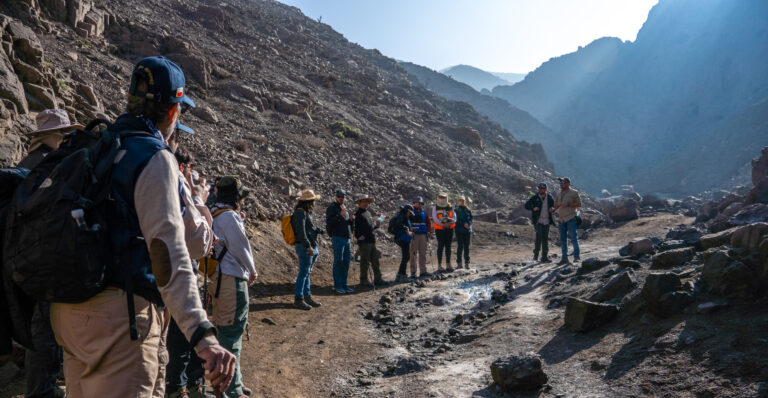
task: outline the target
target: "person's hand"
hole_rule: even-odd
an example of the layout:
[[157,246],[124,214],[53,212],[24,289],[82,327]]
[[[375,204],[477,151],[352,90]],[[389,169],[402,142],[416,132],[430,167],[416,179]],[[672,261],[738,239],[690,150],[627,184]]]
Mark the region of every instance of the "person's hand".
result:
[[253,272],[250,276],[248,280],[248,286],[252,286],[255,283],[258,276],[259,275],[255,272]]
[[534,206],[533,211],[539,211],[539,207],[535,207]]
[[375,226],[378,227],[380,227],[381,223],[380,221],[376,220],[375,222]]
[[342,217],[346,217],[347,211],[346,207],[342,205],[340,214]]
[[306,249],[306,253],[311,256],[314,255],[314,251],[312,247],[307,247]]
[[192,191],[192,196],[196,196],[201,198],[203,203],[207,202],[210,192],[208,189],[206,178],[200,177],[197,184],[193,184],[191,177],[186,178],[190,184]]
[[229,386],[235,374],[236,366],[236,357],[219,344],[217,344],[205,348],[197,353],[203,363],[203,367],[207,372],[204,377],[211,382],[212,386],[219,391],[225,391]]
[[464,225],[465,229],[469,229],[470,227],[468,223],[465,223]]

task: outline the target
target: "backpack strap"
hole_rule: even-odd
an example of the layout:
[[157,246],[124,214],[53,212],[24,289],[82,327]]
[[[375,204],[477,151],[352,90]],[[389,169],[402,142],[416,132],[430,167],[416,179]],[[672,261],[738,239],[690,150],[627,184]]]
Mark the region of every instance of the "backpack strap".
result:
[[[216,289],[214,293],[214,298],[218,298],[220,290],[222,275],[221,266],[221,262],[228,251],[227,247],[225,245],[221,252],[216,258],[216,260],[219,265],[217,266],[218,270],[218,276],[216,285]],[[212,213],[212,219],[225,212],[234,212],[234,210],[225,208],[223,209],[218,209]]]

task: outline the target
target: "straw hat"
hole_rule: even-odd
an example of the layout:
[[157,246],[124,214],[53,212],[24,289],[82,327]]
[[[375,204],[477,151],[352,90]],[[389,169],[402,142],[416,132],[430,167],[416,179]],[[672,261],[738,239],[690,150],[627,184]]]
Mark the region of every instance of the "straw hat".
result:
[[359,203],[358,204],[363,201],[367,201],[369,203],[373,202],[373,198],[365,194],[361,194],[355,201],[355,203]]
[[316,200],[320,198],[320,195],[316,195],[313,190],[309,189],[306,189],[301,192],[301,195],[296,198],[297,200],[301,201],[305,201]]
[[448,196],[448,194],[446,193],[439,193],[437,196],[437,198],[447,198]]
[[66,111],[62,109],[47,109],[37,114],[36,119],[37,128],[38,129],[27,134],[31,136],[37,136],[58,131],[65,132],[84,128],[83,125],[71,123],[68,115]]

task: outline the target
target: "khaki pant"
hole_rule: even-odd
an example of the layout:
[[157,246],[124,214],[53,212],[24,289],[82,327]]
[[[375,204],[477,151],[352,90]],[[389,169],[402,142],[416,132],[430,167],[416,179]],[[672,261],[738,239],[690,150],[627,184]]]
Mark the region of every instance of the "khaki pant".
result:
[[416,274],[416,261],[418,256],[420,274],[421,273],[427,273],[426,265],[427,243],[427,234],[414,234],[411,242],[410,249],[410,266],[411,274]]
[[215,326],[229,326],[235,324],[235,317],[237,310],[237,302],[236,277],[225,274],[221,274],[222,279],[217,298],[215,296],[218,278],[218,271],[209,280],[208,291],[212,298],[212,316],[208,317]]
[[168,309],[166,308],[163,313],[163,327],[162,327],[160,343],[158,350],[158,373],[152,395],[153,398],[162,398],[165,396],[166,382],[166,370],[169,360],[169,355],[166,342],[167,342],[168,329],[170,322],[170,314]]
[[107,289],[85,302],[76,304],[52,303],[51,308],[51,324],[58,342],[62,346],[64,359],[64,371],[67,387],[67,397],[72,398],[113,397],[152,398],[159,371],[159,350],[163,326],[163,312],[143,298],[135,295],[136,322],[139,334],[138,340],[130,340],[126,293],[121,290]]

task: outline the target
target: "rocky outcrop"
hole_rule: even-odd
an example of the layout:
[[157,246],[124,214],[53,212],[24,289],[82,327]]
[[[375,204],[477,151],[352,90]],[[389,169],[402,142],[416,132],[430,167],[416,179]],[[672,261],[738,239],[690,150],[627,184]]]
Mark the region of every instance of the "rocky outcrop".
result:
[[522,391],[537,390],[547,383],[549,377],[543,372],[541,358],[537,355],[533,353],[528,353],[497,360],[492,363],[491,368],[491,375],[496,385],[500,387],[502,391],[512,393]]
[[576,298],[569,298],[566,305],[565,318],[565,326],[569,329],[574,331],[585,332],[596,328],[606,323],[618,313],[618,308],[616,305],[602,304]]
[[680,278],[677,274],[669,272],[670,273],[652,273],[647,276],[643,287],[641,291],[641,296],[645,303],[646,311],[660,317],[667,317],[680,312],[694,302],[693,295],[684,288]]
[[631,271],[625,271],[615,276],[608,281],[597,293],[590,297],[590,301],[603,302],[620,298],[630,292],[634,286],[635,282]]
[[653,256],[651,268],[654,269],[667,269],[681,266],[687,262],[691,261],[694,256],[694,250],[690,248],[682,248],[663,252]]
[[629,256],[637,258],[641,257],[647,254],[653,254],[656,249],[655,244],[653,240],[649,238],[636,238],[618,251],[621,256]]
[[614,205],[608,212],[608,216],[615,222],[622,222],[634,220],[639,218],[639,210],[638,201],[632,198],[624,198]]

